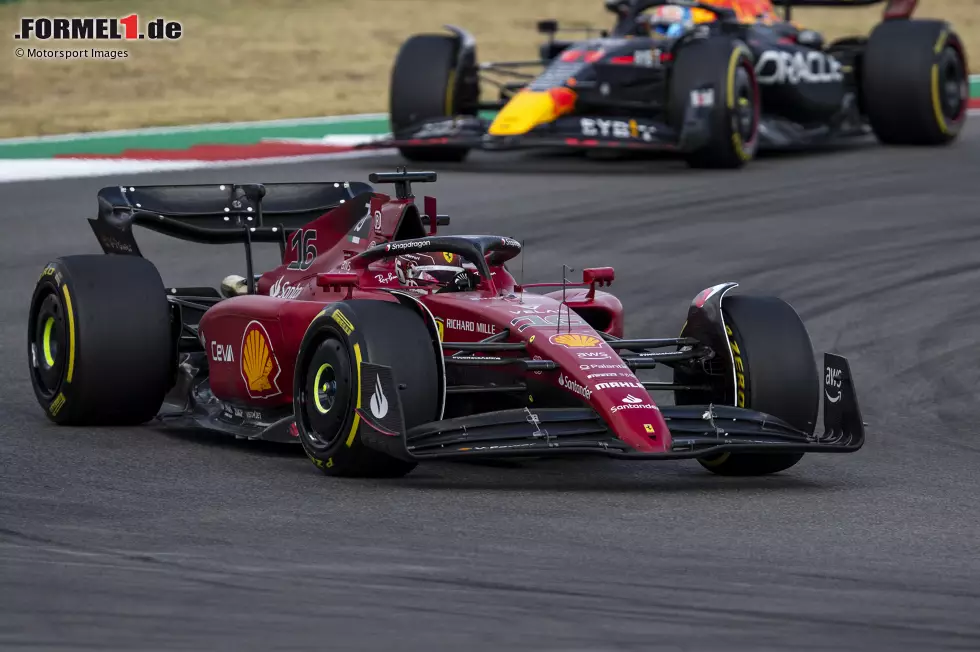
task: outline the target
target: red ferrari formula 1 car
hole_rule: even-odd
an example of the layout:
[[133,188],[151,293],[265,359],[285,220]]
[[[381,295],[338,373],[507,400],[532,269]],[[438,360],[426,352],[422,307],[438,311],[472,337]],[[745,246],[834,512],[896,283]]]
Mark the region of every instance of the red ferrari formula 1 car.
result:
[[[28,329],[29,372],[38,401],[50,419],[64,425],[140,424],[148,421],[222,431],[241,438],[300,442],[315,465],[330,475],[401,476],[426,459],[593,454],[636,460],[696,459],[718,474],[753,475],[784,471],[808,452],[856,452],[864,442],[864,428],[846,359],[825,353],[822,383],[808,334],[794,308],[777,298],[726,294],[737,285],[728,282],[703,290],[691,303],[680,338],[623,339],[623,305],[603,288],[615,280],[612,267],[583,269],[582,281],[519,285],[505,265],[522,252],[518,240],[494,235],[440,235],[436,231],[450,219],[437,213],[434,197],[416,204],[410,183],[435,181],[434,172],[370,174],[371,183],[394,183],[394,198],[359,182],[131,187],[110,187],[99,191],[99,215],[89,221],[106,255],[67,256],[50,262],[42,271],[33,294]],[[134,224],[193,242],[245,245],[248,276],[213,287],[165,287],[155,266],[143,258],[131,231]],[[261,275],[252,273],[252,247],[259,242],[280,245],[283,264]],[[642,380],[638,373],[662,365],[673,369],[672,381]],[[675,405],[659,405],[650,394],[672,390]],[[820,395],[824,394],[824,433],[815,432]]]

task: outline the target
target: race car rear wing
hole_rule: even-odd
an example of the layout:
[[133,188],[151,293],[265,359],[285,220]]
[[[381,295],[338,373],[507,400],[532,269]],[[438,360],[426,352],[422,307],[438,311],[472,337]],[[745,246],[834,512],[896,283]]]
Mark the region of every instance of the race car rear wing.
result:
[[[105,254],[142,256],[132,231],[134,225],[188,241],[206,244],[241,244],[245,245],[248,291],[254,293],[252,243],[279,243],[280,255],[285,255],[290,234],[322,215],[344,205],[364,207],[369,201],[374,189],[364,182],[337,182],[260,184],[219,184],[163,186],[116,186],[103,188],[98,194],[99,214],[88,221]],[[348,231],[364,213],[347,209],[334,213],[342,232]]]
[[[284,248],[290,233],[359,196],[374,193],[373,186],[362,182],[339,181],[334,182],[250,184],[226,184],[151,186],[114,186],[101,189],[98,194],[99,215],[89,221],[105,253],[141,255],[130,232],[133,224],[174,237],[203,244],[228,244],[258,242],[280,243]],[[394,184],[397,198],[402,199],[411,196],[411,182],[432,182],[436,180],[435,172],[409,172],[403,170],[395,173],[373,173],[368,177],[372,183]],[[438,225],[448,224],[448,216],[437,216]],[[422,224],[428,224],[429,218],[424,214]]]
[[[88,220],[106,253],[140,255],[131,234],[127,227],[137,225],[177,238],[205,244],[227,244],[251,242],[284,242],[287,234],[360,194],[373,192],[373,188],[366,183],[341,181],[313,183],[178,185],[170,186],[105,187],[98,192],[99,217]],[[106,233],[112,235],[116,240],[105,238]],[[119,247],[120,242],[130,247]]]
[[803,7],[859,7],[885,3],[883,14],[883,20],[906,19],[911,17],[918,3],[918,0],[773,0],[774,5],[781,6],[785,8],[784,18],[790,21],[792,8],[796,6]]
[[[226,184],[154,186],[116,186],[103,188],[98,194],[99,214],[88,221],[105,254],[142,256],[132,231],[134,225],[188,241],[206,244],[244,244],[246,255],[248,292],[255,292],[251,245],[255,243],[279,244],[281,256],[285,256],[291,234],[331,211],[330,227],[346,234],[361,218],[374,193],[372,186],[361,182],[338,181],[309,183]],[[370,174],[371,183],[393,183],[399,199],[410,195],[410,182],[430,182],[435,180],[435,172],[411,172]],[[448,224],[448,215],[420,215],[423,226],[429,225],[432,218],[439,225]]]
[[[784,7],[785,11],[784,18],[790,21],[792,8],[796,6],[825,7],[858,7],[886,3],[883,15],[884,20],[895,19],[909,19],[918,4],[918,0],[773,0],[774,5]],[[699,7],[714,11],[721,17],[725,14],[714,9],[709,5],[703,5],[695,0],[606,0],[605,5],[608,10],[618,14],[625,19],[631,19],[641,12],[649,8],[665,4],[678,4],[691,7]]]

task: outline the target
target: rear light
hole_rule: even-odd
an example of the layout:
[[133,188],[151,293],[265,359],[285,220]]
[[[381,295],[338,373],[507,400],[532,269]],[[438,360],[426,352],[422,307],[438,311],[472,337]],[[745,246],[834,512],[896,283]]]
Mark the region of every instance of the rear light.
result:
[[[608,63],[619,65],[633,65],[637,64],[635,55],[623,55],[610,58]],[[660,52],[654,51],[653,54],[660,63],[666,63],[673,60],[673,54],[669,52]],[[650,59],[646,57],[643,57],[639,65],[646,66],[650,66]]]
[[584,59],[585,63],[593,63],[601,59],[604,54],[604,51],[600,49],[601,50],[590,51],[586,53]]
[[560,55],[560,61],[565,62],[575,62],[579,60],[583,53],[579,50],[567,50]]

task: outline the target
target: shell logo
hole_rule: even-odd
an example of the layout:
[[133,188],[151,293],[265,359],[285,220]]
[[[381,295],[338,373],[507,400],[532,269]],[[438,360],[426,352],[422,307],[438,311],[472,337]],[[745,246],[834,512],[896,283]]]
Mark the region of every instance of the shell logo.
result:
[[595,348],[600,346],[602,342],[600,339],[589,335],[574,333],[565,333],[552,336],[548,339],[551,343],[564,346],[568,348]]
[[281,391],[276,381],[281,372],[281,368],[271,348],[271,341],[265,328],[260,322],[252,320],[247,326],[244,332],[242,341],[241,368],[242,375],[249,396],[256,399],[268,398],[279,395]]

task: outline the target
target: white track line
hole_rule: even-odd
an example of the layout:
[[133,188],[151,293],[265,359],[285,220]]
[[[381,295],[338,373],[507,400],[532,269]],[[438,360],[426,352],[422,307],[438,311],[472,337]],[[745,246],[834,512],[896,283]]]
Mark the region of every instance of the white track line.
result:
[[261,143],[274,143],[318,145],[353,146],[381,139],[390,138],[392,134],[380,134],[376,135],[366,134],[345,134],[341,135],[329,135],[318,138],[302,138],[270,137],[262,139]]
[[[397,153],[395,149],[382,149],[277,157],[220,161],[192,160],[169,161],[165,160],[106,159],[0,159],[0,183],[110,176],[115,175],[131,175],[200,169],[219,169],[362,158],[390,155]],[[969,116],[980,115],[980,109],[969,109]]]
[[397,153],[394,149],[355,151],[249,159],[213,161],[205,160],[177,160],[93,159],[0,159],[0,183],[126,175],[205,169],[216,169],[297,163],[382,156]]

